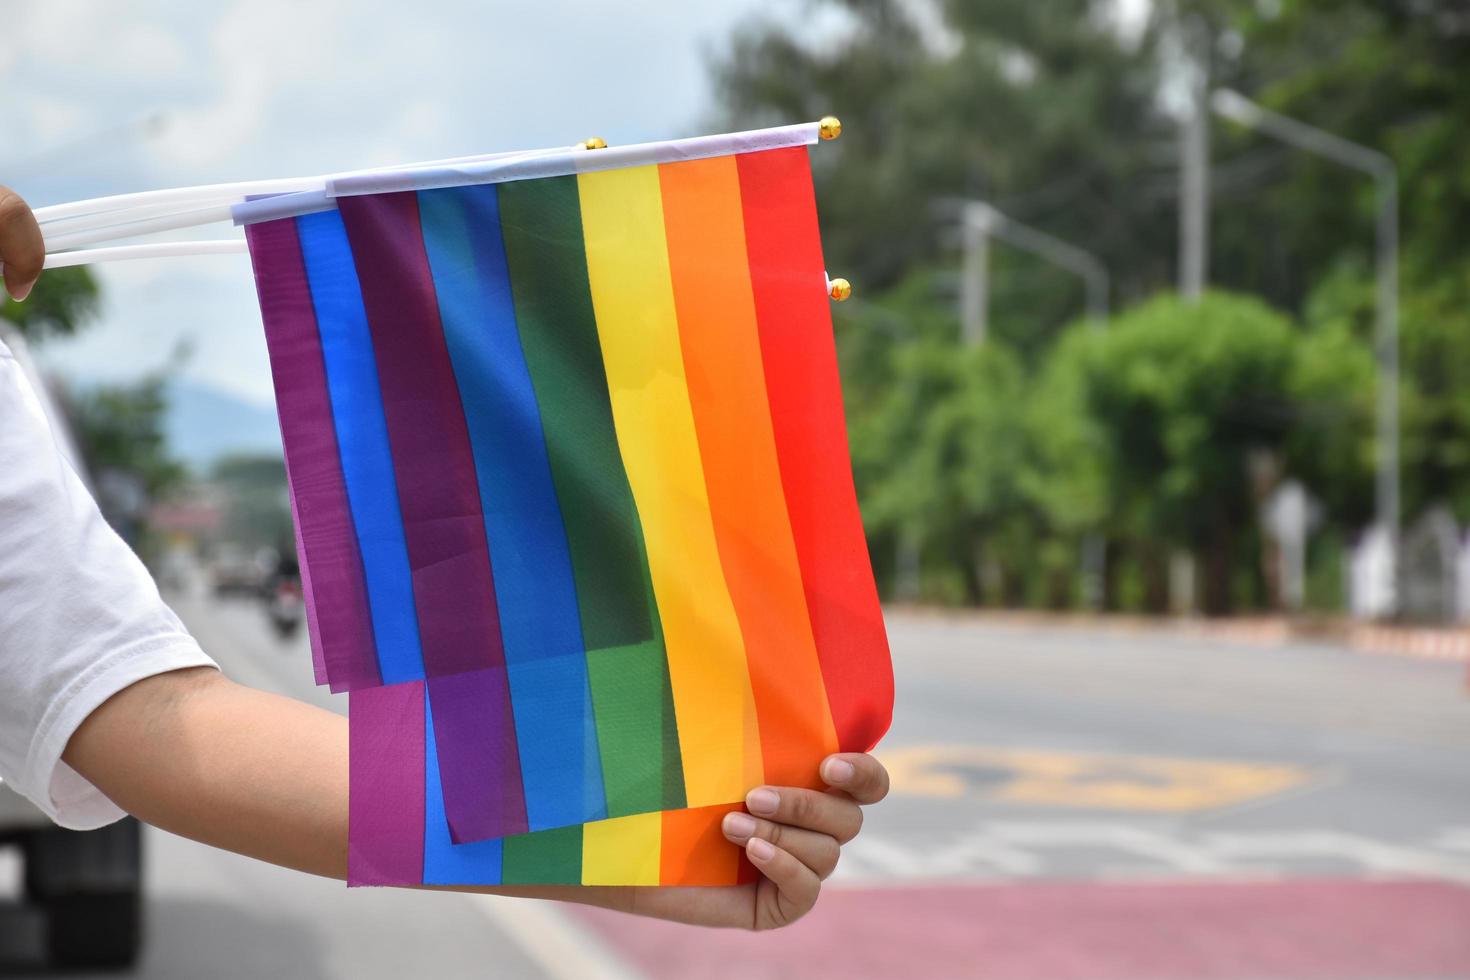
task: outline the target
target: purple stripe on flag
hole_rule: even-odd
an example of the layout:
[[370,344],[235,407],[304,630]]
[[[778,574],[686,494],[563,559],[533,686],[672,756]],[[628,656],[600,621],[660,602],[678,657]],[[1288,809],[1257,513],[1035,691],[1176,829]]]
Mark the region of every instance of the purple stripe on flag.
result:
[[315,315],[294,219],[251,226],[247,233],[271,362],[293,509],[298,521],[303,570],[310,562],[313,639],[333,690],[347,690],[380,684],[362,564],[340,463]]
[[349,703],[349,820],[348,885],[419,884],[423,877],[425,793],[425,683],[409,682],[351,692]]
[[321,646],[321,637],[316,618],[315,598],[309,566],[305,559],[305,550],[302,538],[294,491],[291,485],[289,467],[287,467],[288,495],[301,580],[315,683],[320,686],[330,683]]
[[480,841],[528,832],[529,828],[515,727],[510,712],[497,707],[511,702],[506,668],[502,667],[460,674],[451,678],[431,678],[428,683],[441,781],[451,840],[455,843]]
[[[439,316],[439,308],[422,237],[416,195],[405,193],[343,199],[339,205],[357,267],[374,348],[412,577],[426,676],[433,677],[504,665],[504,654],[477,478],[466,423]],[[486,705],[484,710],[511,713],[508,700]]]

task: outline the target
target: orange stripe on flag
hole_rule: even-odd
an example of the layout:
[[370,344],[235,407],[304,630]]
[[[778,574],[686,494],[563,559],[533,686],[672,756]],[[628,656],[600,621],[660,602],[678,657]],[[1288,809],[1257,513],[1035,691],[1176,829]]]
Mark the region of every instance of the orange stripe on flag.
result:
[[742,803],[686,810],[666,811],[662,812],[662,841],[660,879],[661,885],[734,885],[739,879],[739,868],[742,849],[724,837],[722,829],[723,815],[733,811],[743,811]]
[[760,752],[746,755],[764,759],[764,776],[756,772],[754,779],[784,785],[819,786],[817,763],[838,745],[805,598],[801,570],[789,521],[769,409],[745,237],[739,174],[734,156],[661,165],[660,173],[669,259],[685,374],[721,563],[743,635],[759,727]]

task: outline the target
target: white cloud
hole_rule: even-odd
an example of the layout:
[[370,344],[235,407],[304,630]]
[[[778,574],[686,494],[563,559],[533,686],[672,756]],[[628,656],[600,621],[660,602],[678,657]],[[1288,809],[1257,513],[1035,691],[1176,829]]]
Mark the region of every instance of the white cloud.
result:
[[135,82],[143,81],[154,82],[175,80],[190,68],[190,59],[179,38],[154,25],[134,22],[127,24],[116,34],[109,38],[106,48],[92,54],[90,63],[93,71],[114,73],[119,77],[130,78]]
[[[409,6],[380,0],[235,0],[227,5],[158,0],[131,4],[46,0],[8,8],[0,49],[1,184],[8,166],[97,137],[61,165],[27,173],[21,191],[36,204],[163,186],[323,172],[437,157],[571,142],[596,133],[618,143],[701,131],[699,116],[709,97],[702,52],[726,35],[734,20],[767,7],[758,0],[651,0],[614,4],[575,0],[488,4],[465,0]],[[100,324],[45,354],[53,366],[89,377],[127,378],[159,365],[181,338],[195,344],[186,374],[262,402],[271,399],[269,371],[247,259],[234,257],[130,263],[100,268],[106,306]],[[118,124],[162,111],[168,120],[160,132],[118,131]]]
[[75,101],[42,94],[31,96],[24,104],[30,130],[36,142],[43,146],[66,142],[73,134],[83,130],[91,124],[92,114],[86,106]]
[[289,111],[283,100],[310,85],[339,86],[343,80],[333,57],[340,24],[354,15],[353,5],[339,0],[296,2],[289,0],[240,0],[230,6],[209,33],[203,74],[191,88],[207,95],[176,114],[167,134],[150,148],[155,161],[160,167],[188,169],[217,164],[238,155],[242,148],[258,143],[270,127],[272,110]]

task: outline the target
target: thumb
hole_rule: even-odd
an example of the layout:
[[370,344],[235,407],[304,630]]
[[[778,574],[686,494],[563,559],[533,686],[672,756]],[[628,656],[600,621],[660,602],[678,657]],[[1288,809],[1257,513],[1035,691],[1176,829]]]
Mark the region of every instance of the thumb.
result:
[[0,186],[0,267],[7,292],[18,301],[23,300],[29,295],[43,268],[45,252],[44,240],[39,226],[30,208],[22,198],[7,188]]

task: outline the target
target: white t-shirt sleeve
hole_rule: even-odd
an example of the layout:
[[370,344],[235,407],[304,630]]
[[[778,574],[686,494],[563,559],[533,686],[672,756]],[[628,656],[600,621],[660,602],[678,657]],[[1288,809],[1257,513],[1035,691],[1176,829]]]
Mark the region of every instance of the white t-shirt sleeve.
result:
[[73,733],[86,717],[113,694],[144,678],[180,668],[214,665],[164,602],[143,564],[105,521],[87,489],[64,455],[35,390],[6,346],[0,342],[0,778],[64,827],[89,830],[119,819],[124,813],[59,758]]

